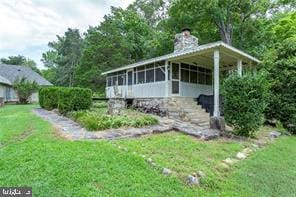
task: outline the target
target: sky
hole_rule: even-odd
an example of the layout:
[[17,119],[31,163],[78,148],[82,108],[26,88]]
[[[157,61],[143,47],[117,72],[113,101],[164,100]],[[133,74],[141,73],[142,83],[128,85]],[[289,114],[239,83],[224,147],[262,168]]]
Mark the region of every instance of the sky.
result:
[[15,55],[23,55],[26,57],[34,60],[39,68],[44,68],[41,61],[42,53],[48,50],[48,42],[55,40],[57,35],[62,35],[66,31],[68,27],[73,28],[77,28],[80,30],[81,34],[86,31],[89,26],[96,26],[103,20],[103,16],[110,13],[110,6],[113,6],[125,8],[135,0],[0,0],[0,58]]

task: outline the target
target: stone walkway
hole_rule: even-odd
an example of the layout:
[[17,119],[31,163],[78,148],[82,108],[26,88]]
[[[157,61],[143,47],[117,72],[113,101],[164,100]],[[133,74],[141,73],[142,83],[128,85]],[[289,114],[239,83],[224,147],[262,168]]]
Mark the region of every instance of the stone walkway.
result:
[[159,124],[145,127],[141,128],[131,128],[113,129],[109,129],[101,131],[93,132],[88,131],[80,126],[79,124],[68,118],[59,115],[53,111],[48,111],[44,109],[39,108],[32,110],[36,115],[52,123],[62,137],[72,140],[84,140],[107,139],[119,139],[124,138],[137,137],[149,134],[166,132],[174,130],[199,138],[206,140],[208,140],[216,138],[220,135],[219,131],[210,129],[204,129],[201,127],[189,123],[156,116],[159,120]]

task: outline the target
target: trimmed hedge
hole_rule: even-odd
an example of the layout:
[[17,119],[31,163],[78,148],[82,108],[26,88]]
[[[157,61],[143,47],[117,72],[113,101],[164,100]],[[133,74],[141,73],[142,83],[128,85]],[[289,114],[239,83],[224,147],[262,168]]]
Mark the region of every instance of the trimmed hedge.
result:
[[57,108],[61,114],[66,114],[67,112],[87,109],[89,109],[92,103],[92,93],[90,89],[80,88],[76,88],[56,87],[48,87],[40,89],[39,94],[39,102],[41,107],[50,110]]
[[58,92],[60,88],[58,87],[44,87],[39,89],[39,103],[42,108],[44,108],[48,110],[56,109],[58,106]]

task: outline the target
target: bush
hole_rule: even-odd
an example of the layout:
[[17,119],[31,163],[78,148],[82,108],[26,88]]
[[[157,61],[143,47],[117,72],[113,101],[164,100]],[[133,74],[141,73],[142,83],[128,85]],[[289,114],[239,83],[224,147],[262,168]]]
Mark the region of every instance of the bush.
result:
[[18,79],[14,82],[13,87],[16,91],[18,96],[19,102],[20,103],[25,104],[29,102],[29,99],[34,92],[37,92],[38,88],[38,84],[34,81],[32,82],[28,80],[24,77],[19,79]]
[[58,92],[60,88],[58,87],[42,87],[44,88],[40,88],[39,93],[39,103],[41,107],[46,109],[49,110],[56,109],[58,106]]
[[85,109],[89,109],[92,103],[92,93],[90,89],[81,88],[77,88],[55,87],[47,87],[45,88],[41,88],[39,92],[39,102],[41,107],[50,110],[56,108],[58,108],[59,112],[63,114],[66,114],[67,112],[81,110]]
[[289,39],[283,42],[274,53],[273,53],[264,60],[264,66],[268,73],[268,78],[271,82],[271,93],[270,103],[266,111],[267,118],[271,119],[275,119],[281,121],[286,129],[291,133],[296,134],[296,84],[296,38],[294,39]]
[[236,74],[230,75],[223,83],[222,88],[222,92],[224,99],[224,114],[226,122],[235,128],[236,134],[244,136],[253,136],[254,132],[262,125],[264,118],[263,113],[267,105],[267,101],[269,89],[269,85],[264,74],[259,74],[255,75],[250,73],[241,77]]
[[65,114],[68,112],[73,111],[81,110],[85,109],[89,109],[92,103],[92,93],[90,89],[80,88],[60,88],[58,95],[58,109],[60,113]]
[[126,110],[127,113],[123,115],[118,116],[114,116],[106,115],[106,111],[98,110],[92,111],[89,110],[85,111],[81,111],[73,112],[69,113],[69,116],[81,124],[81,125],[89,130],[94,131],[107,129],[111,128],[130,127],[141,127],[149,125],[157,124],[159,120],[149,115],[140,114],[138,111],[137,115],[132,112],[128,110]]

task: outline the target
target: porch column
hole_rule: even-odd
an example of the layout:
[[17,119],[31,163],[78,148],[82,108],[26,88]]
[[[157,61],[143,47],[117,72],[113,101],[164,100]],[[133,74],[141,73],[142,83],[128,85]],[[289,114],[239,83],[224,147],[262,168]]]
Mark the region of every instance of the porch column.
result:
[[237,71],[239,76],[242,76],[242,60],[240,59],[238,60],[237,61]]
[[168,97],[169,91],[169,84],[168,81],[169,83],[168,78],[168,60],[166,60],[165,63],[165,97]]
[[215,49],[214,52],[214,110],[213,115],[214,117],[218,117],[220,116],[219,103],[219,68],[220,58],[220,54],[218,49]]

